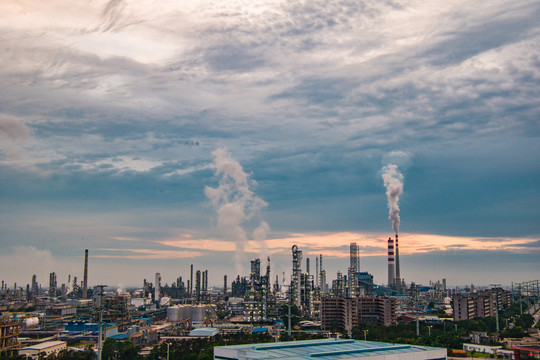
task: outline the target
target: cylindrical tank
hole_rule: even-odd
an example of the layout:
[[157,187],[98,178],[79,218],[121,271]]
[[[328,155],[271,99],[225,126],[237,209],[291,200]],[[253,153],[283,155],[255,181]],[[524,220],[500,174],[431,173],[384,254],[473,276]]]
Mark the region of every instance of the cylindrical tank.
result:
[[170,322],[179,322],[181,319],[182,321],[182,310],[180,307],[176,306],[172,306],[167,309],[167,320]]
[[205,311],[205,306],[195,306],[194,308],[193,306],[191,317],[192,322],[203,322],[204,320]]

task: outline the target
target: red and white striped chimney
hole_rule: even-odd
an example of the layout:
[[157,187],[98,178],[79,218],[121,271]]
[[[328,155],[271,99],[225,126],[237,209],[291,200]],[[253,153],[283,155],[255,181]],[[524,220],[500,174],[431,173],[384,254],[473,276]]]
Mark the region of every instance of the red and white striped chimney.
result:
[[395,272],[394,261],[394,242],[393,240],[390,236],[388,239],[388,287],[393,289],[394,285]]
[[398,237],[398,234],[396,234],[395,237],[395,282],[396,290],[400,290],[401,286],[400,266],[399,257]]

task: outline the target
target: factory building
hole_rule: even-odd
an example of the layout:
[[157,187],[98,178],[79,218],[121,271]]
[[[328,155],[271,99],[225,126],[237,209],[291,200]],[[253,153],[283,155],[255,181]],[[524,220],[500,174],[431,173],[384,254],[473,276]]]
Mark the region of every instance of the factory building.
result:
[[297,245],[292,245],[292,256],[293,262],[291,278],[290,287],[290,302],[294,303],[300,310],[302,308],[301,303],[301,271],[302,255],[302,251],[298,249]]
[[33,359],[43,358],[40,356],[46,357],[59,352],[67,349],[67,343],[64,341],[49,341],[42,343],[36,344],[31,346],[19,349],[18,354],[21,355],[26,355],[27,359],[29,357]]
[[442,348],[386,343],[341,339],[321,339],[315,340],[273,343],[236,345],[232,346],[215,346],[214,351],[214,360],[262,360],[266,359],[281,360],[292,360],[316,358],[322,360],[340,359],[345,360],[381,360],[442,360],[447,358],[447,350]]
[[131,323],[131,319],[129,311],[130,303],[130,298],[126,295],[116,295],[110,296],[103,297],[102,301],[102,305],[99,311],[95,315],[95,321],[99,321],[101,315],[101,321],[109,323],[116,323],[118,326],[120,331],[124,331]]
[[244,321],[251,322],[257,322],[271,320],[275,319],[277,317],[275,296],[272,290],[271,281],[271,275],[270,258],[267,258],[266,274],[261,276],[261,268],[260,259],[257,258],[251,261],[251,270],[249,284],[249,288],[244,297]]

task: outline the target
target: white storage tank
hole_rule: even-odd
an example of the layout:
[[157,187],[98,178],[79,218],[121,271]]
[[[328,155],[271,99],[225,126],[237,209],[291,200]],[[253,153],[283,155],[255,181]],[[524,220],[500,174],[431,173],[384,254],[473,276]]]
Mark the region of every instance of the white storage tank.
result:
[[183,319],[182,314],[182,309],[178,306],[172,306],[167,309],[167,318],[168,322],[178,322],[182,320]]

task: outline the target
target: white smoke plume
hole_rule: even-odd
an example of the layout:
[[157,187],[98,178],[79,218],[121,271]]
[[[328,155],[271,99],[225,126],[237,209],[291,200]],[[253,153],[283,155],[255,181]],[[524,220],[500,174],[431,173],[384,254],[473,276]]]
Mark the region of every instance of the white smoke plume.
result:
[[[248,239],[245,230],[243,226],[245,222],[253,218],[263,207],[268,206],[266,202],[254,194],[250,188],[256,185],[255,181],[250,179],[248,174],[244,172],[242,166],[235,160],[231,156],[227,149],[219,147],[212,154],[214,157],[213,167],[215,170],[215,175],[220,178],[218,187],[214,188],[205,186],[205,194],[210,201],[217,214],[217,224],[218,228],[226,238],[226,239],[235,243],[235,261],[236,269],[238,274],[243,274],[243,263],[245,263],[245,249]],[[267,222],[261,221],[259,226],[255,230],[253,234],[255,240],[263,241],[269,229]]]
[[392,226],[395,234],[398,234],[400,223],[400,218],[399,214],[400,210],[398,205],[400,196],[403,191],[403,175],[398,169],[397,165],[393,164],[389,164],[382,167],[382,178],[384,182],[384,186],[386,187],[386,192],[388,203],[389,210],[389,214],[388,219],[392,222]]
[[34,172],[39,172],[38,168],[33,164],[23,144],[30,140],[29,130],[24,123],[13,117],[0,114],[0,153],[3,153],[5,159],[5,163],[10,166],[27,170]]
[[260,248],[260,252],[259,257],[262,259],[267,256],[269,252],[266,240],[268,232],[270,231],[270,227],[268,223],[265,221],[261,221],[259,226],[253,231],[253,239],[259,244]]

